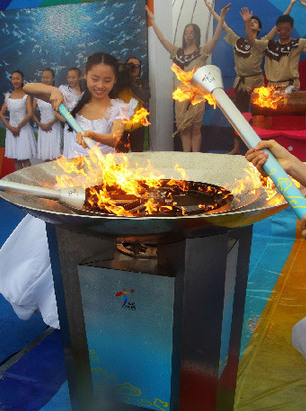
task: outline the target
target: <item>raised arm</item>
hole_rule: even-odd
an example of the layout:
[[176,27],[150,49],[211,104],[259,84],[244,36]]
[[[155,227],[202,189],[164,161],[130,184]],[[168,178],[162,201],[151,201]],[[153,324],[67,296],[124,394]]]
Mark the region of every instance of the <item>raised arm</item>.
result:
[[256,40],[256,36],[254,36],[254,33],[251,28],[251,24],[250,22],[253,15],[253,14],[252,10],[251,13],[247,7],[243,7],[240,12],[240,14],[244,22],[245,30],[246,37],[250,44],[254,44],[255,40]]
[[[220,15],[217,14],[213,7],[211,3],[206,0],[204,0],[204,2],[212,15],[219,23],[220,18]],[[223,28],[225,31],[226,33],[229,29],[229,28],[225,21],[223,23]]]
[[162,33],[156,24],[155,20],[154,15],[147,6],[145,8],[149,19],[151,23],[155,33],[157,37],[166,50],[170,53],[172,52],[174,45],[164,37]]
[[219,40],[222,30],[224,22],[225,17],[231,5],[231,3],[228,3],[221,11],[219,20],[214,34],[212,38],[206,43],[205,47],[206,51],[210,54],[213,50],[216,45],[218,40]]

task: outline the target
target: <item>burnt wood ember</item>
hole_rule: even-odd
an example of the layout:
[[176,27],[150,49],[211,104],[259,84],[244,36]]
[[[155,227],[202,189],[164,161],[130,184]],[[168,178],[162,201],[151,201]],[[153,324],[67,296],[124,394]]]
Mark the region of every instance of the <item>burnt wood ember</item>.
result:
[[[220,186],[206,183],[180,180],[161,179],[159,187],[150,187],[145,180],[139,180],[140,196],[126,194],[120,187],[98,185],[86,188],[85,191],[86,199],[84,205],[86,211],[102,214],[115,214],[108,209],[112,201],[118,207],[120,206],[135,216],[175,216],[192,215],[204,213],[229,207],[233,197],[230,191]],[[104,202],[99,201],[99,192],[105,191],[111,200]],[[147,211],[146,203],[150,202],[151,211]]]
[[[251,108],[251,112],[253,116],[259,115],[272,116],[294,115],[295,116],[305,116],[306,110],[306,91],[301,91],[297,90],[289,94],[284,94],[282,99],[277,102],[277,108],[263,107],[259,105],[254,103],[258,96],[256,92],[251,93],[251,102],[250,100]],[[280,94],[276,94],[276,96],[280,96]],[[273,99],[273,94],[270,98]]]

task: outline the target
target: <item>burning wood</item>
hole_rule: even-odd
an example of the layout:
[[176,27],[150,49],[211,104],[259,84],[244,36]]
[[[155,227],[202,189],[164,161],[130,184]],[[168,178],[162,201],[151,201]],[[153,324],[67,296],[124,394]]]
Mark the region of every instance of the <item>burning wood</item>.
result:
[[156,216],[175,216],[190,215],[207,212],[220,208],[229,204],[233,198],[232,194],[227,190],[222,187],[209,184],[195,182],[175,180],[160,180],[159,187],[153,187],[149,185],[143,179],[136,182],[139,186],[139,196],[126,194],[120,187],[116,186],[109,187],[102,185],[91,187],[86,189],[86,200],[83,208],[89,211],[94,212],[133,216],[143,216],[147,215]]
[[252,100],[252,104],[264,108],[268,108],[273,110],[277,110],[278,108],[286,106],[287,102],[287,98],[281,90],[274,86],[266,87],[262,86],[253,90]]

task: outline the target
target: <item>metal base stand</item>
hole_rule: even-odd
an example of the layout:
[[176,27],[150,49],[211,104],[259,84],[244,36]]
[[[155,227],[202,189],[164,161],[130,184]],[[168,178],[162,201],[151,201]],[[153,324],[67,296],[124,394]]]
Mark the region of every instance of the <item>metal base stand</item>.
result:
[[[226,410],[233,409],[240,345],[251,241],[252,226],[229,230],[222,234],[206,236],[205,231],[197,233],[196,238],[172,239],[158,242],[157,259],[147,260],[120,256],[115,247],[115,239],[97,237],[88,230],[84,233],[71,231],[59,226],[47,225],[51,260],[57,299],[71,401],[73,410],[92,410],[157,409],[181,411]],[[140,354],[148,345],[153,357],[155,343],[152,336],[158,336],[158,343],[166,347],[161,353],[169,352],[170,371],[164,377],[166,381],[169,374],[169,399],[159,398],[158,393],[151,398],[142,398],[143,391],[136,395],[138,387],[134,387],[134,395],[123,390],[128,386],[118,380],[111,389],[98,391],[103,367],[95,367],[95,361],[100,360],[99,352],[107,361],[107,351],[104,345],[107,339],[113,338],[113,348],[122,341],[122,333],[118,335],[111,325],[120,323],[129,325],[124,335],[133,346],[133,341],[144,341],[139,349]],[[149,357],[140,355],[142,373]],[[142,381],[151,380],[149,368]],[[149,385],[158,387],[158,381],[153,379]],[[132,368],[128,371],[134,372],[137,379],[137,371]],[[171,324],[169,335],[168,326],[164,329],[165,324]],[[97,380],[97,368],[101,375]],[[117,288],[117,299],[113,292]],[[97,342],[101,341],[102,349]],[[135,316],[131,319],[134,310]]]

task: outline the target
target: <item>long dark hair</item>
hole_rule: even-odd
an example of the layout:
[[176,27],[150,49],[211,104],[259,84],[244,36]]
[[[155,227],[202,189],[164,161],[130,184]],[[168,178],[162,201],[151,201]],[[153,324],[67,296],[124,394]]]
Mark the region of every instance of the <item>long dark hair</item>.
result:
[[185,32],[188,26],[189,27],[193,27],[195,39],[195,42],[198,49],[200,47],[201,37],[201,33],[200,29],[198,25],[193,23],[189,23],[191,24],[187,24],[184,29],[182,43],[182,48],[185,49],[186,47],[186,42],[184,38]]
[[[92,67],[101,63],[112,67],[114,71],[116,79],[118,76],[118,60],[113,56],[109,54],[101,52],[97,52],[92,55],[88,57],[85,67],[86,72],[91,71]],[[81,110],[84,105],[88,103],[91,99],[91,95],[86,83],[85,85],[84,92],[81,98],[77,104],[74,108],[71,113],[73,117]],[[109,95],[111,98],[115,97],[115,92],[113,88]]]

